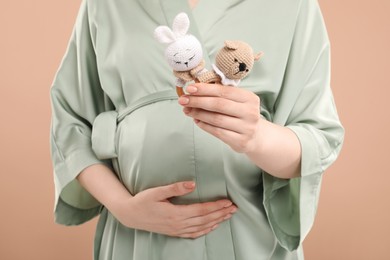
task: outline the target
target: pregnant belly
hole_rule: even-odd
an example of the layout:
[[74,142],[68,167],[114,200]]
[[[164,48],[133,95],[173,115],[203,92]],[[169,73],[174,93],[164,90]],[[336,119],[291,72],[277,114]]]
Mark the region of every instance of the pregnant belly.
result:
[[244,156],[236,153],[218,139],[200,129],[194,124],[192,119],[183,114],[181,106],[174,100],[168,100],[154,103],[140,108],[127,116],[118,126],[116,146],[118,154],[119,175],[127,189],[134,195],[146,189],[182,181],[192,180],[196,182],[196,190],[190,194],[173,200],[174,202],[182,204],[206,201],[229,197],[227,184],[230,188],[247,190],[256,189],[259,179],[258,168],[253,166]]
[[[143,190],[153,187],[165,185],[180,181],[196,180],[196,171],[194,137],[194,125],[192,120],[184,115],[180,106],[176,101],[169,100],[155,103],[142,107],[132,113],[125,118],[118,127],[117,147],[120,176],[124,184],[133,195]],[[198,198],[196,193],[195,193],[185,199],[197,202]]]

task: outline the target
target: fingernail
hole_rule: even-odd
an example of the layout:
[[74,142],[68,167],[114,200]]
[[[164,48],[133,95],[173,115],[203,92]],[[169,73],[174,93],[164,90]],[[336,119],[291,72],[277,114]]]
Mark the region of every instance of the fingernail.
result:
[[183,110],[183,111],[185,114],[189,114],[191,110],[189,107],[185,107]]
[[235,208],[232,208],[234,209],[229,212],[231,213],[233,213],[238,212],[236,211],[238,210],[236,206]]
[[215,230],[219,225],[217,224],[215,225],[211,228],[211,230]]
[[183,96],[178,99],[178,100],[180,104],[184,105],[189,103],[189,98]]
[[193,182],[186,182],[182,185],[187,189],[193,189],[195,187],[195,183]]
[[230,219],[232,216],[233,215],[229,214],[228,215],[224,217],[224,220]]
[[231,201],[227,202],[224,206],[226,208],[231,206],[232,204],[232,202]]
[[196,89],[198,88],[192,85],[191,85],[187,87],[186,90],[186,91],[190,93],[194,93],[197,92],[198,89]]

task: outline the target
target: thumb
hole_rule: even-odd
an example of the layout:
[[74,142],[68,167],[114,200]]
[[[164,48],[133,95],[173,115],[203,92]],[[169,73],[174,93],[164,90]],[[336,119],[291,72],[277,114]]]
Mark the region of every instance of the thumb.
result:
[[164,186],[153,188],[149,191],[151,192],[153,197],[158,201],[160,201],[168,199],[173,197],[182,196],[186,194],[191,193],[195,188],[195,182],[191,181],[187,181],[185,182],[179,182]]

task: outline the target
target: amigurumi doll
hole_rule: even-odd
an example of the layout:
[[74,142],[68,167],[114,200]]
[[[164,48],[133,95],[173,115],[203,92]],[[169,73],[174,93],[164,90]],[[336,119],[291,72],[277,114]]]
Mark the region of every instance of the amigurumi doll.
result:
[[187,34],[190,24],[187,14],[183,13],[179,13],[174,19],[172,29],[166,26],[159,26],[154,30],[154,35],[157,40],[162,43],[169,44],[165,51],[165,57],[169,65],[173,68],[173,72],[176,77],[176,91],[179,96],[184,94],[183,88],[187,83],[191,81],[209,83],[219,83],[225,85],[237,86],[240,82],[251,70],[255,61],[259,60],[263,53],[254,54],[252,49],[247,43],[240,41],[225,41],[224,47],[220,49],[216,56],[216,62],[213,66],[213,70],[208,72],[205,68],[205,62],[203,58],[203,53],[201,44],[195,36]]
[[155,29],[154,35],[157,40],[162,43],[169,44],[165,51],[165,58],[173,69],[174,74],[177,78],[176,87],[177,94],[180,96],[184,94],[183,88],[188,82],[196,80],[199,75],[207,71],[205,68],[205,63],[203,57],[203,53],[201,44],[195,36],[187,34],[190,24],[189,18],[186,13],[179,13],[174,19],[172,29],[166,26],[160,26]]
[[237,86],[240,82],[240,80],[247,76],[251,70],[255,61],[259,60],[263,53],[254,54],[252,49],[247,43],[240,41],[225,41],[224,47],[220,49],[216,56],[215,63],[213,66],[213,71],[209,71],[199,75],[198,79],[200,82],[211,83],[220,83],[224,85],[228,85]]

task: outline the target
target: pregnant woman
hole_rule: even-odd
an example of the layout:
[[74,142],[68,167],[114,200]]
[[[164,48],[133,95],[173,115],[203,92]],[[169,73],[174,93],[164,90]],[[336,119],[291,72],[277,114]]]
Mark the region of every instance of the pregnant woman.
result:
[[[215,0],[211,1],[161,0],[83,0],[69,45],[53,83],[51,91],[52,111],[51,145],[55,176],[56,194],[55,213],[57,224],[78,225],[99,215],[94,248],[94,259],[135,260],[202,260],[303,259],[302,242],[313,224],[323,172],[336,158],[342,146],[344,132],[338,118],[330,87],[329,42],[317,0]],[[175,77],[163,57],[164,46],[153,38],[154,29],[160,25],[171,26],[174,18],[180,12],[187,13],[191,22],[190,32],[201,41],[206,68],[210,69],[216,53],[226,40],[243,40],[265,56],[253,66],[251,73],[237,87],[200,83],[188,85],[186,94],[178,98],[175,91]]]

